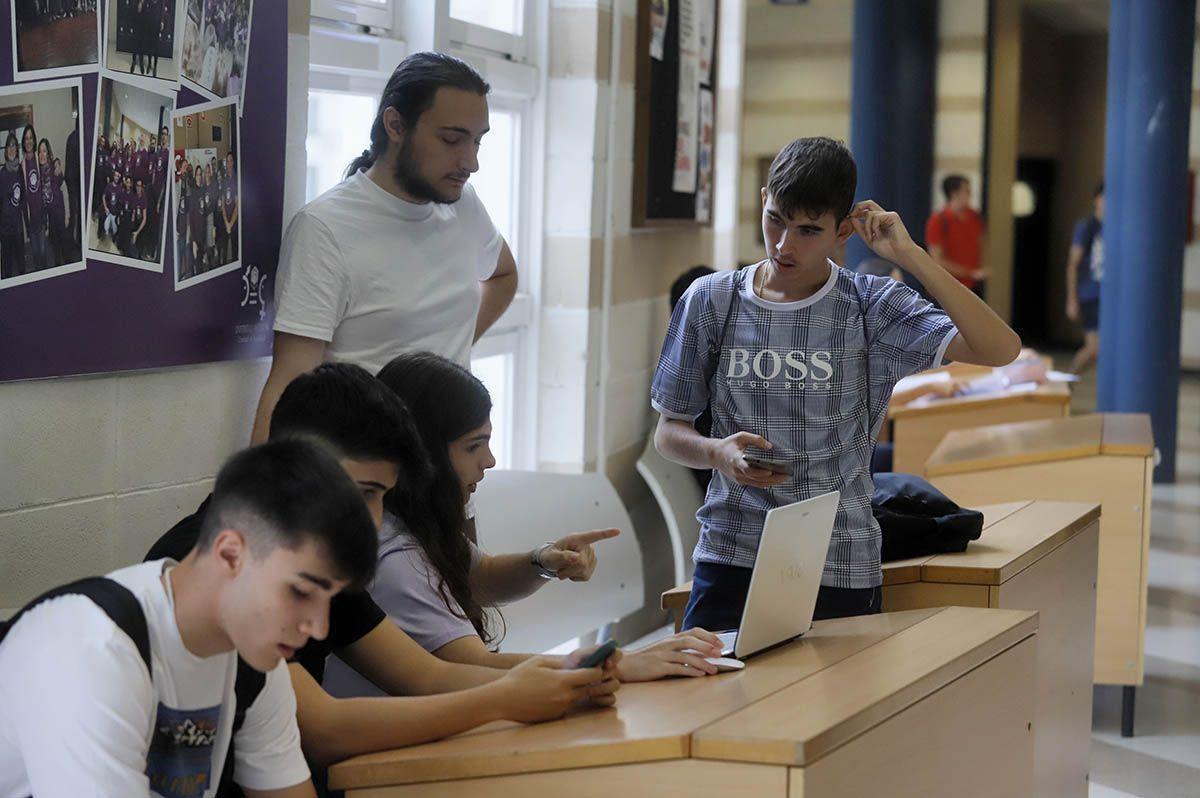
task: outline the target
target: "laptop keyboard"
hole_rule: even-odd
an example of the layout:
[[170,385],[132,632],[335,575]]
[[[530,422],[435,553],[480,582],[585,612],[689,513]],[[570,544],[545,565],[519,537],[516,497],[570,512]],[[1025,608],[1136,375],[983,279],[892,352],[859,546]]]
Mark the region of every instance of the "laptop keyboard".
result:
[[736,638],[737,634],[737,630],[731,630],[725,632],[717,633],[717,637],[721,640],[722,646],[722,651],[721,656],[725,657],[730,656],[734,653]]

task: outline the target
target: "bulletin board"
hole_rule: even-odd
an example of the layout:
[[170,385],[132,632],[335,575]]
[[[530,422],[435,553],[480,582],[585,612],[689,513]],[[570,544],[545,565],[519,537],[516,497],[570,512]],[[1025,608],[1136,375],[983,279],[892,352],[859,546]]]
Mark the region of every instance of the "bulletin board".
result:
[[718,12],[718,0],[638,0],[635,90],[635,149],[632,221],[634,227],[711,225],[712,214],[715,136]]
[[[41,46],[47,37],[84,35],[87,22],[76,19],[27,18],[38,6],[18,0],[0,0],[0,35],[13,43],[0,58],[0,110],[6,106],[4,91],[17,98],[48,85],[77,84],[82,195],[69,198],[81,223],[75,238],[76,263],[52,268],[36,265],[6,269],[0,280],[0,381],[113,372],[259,357],[271,354],[274,278],[281,240],[287,89],[287,3],[270,0],[161,0],[160,39],[174,20],[181,46],[165,57],[155,36],[143,37],[144,59],[133,65],[126,40],[116,41],[120,18],[107,16],[137,5],[115,0],[101,0],[93,16],[100,48],[91,65],[34,62],[55,50]],[[192,138],[173,134],[157,165],[129,162],[127,174],[146,174],[146,185],[161,185],[156,225],[163,230],[161,239],[117,248],[117,234],[104,230],[106,215],[92,211],[97,124],[143,142],[149,130],[188,131]],[[202,171],[210,166],[230,179],[212,179],[212,192],[183,192],[196,201],[206,195],[196,232],[208,252],[200,257],[179,257],[189,249],[187,217],[176,212],[187,159]],[[235,231],[213,239],[213,228],[234,218]],[[165,98],[157,113],[144,113],[145,97]],[[93,251],[92,245],[114,249],[112,254]],[[216,161],[234,155],[232,168]]]

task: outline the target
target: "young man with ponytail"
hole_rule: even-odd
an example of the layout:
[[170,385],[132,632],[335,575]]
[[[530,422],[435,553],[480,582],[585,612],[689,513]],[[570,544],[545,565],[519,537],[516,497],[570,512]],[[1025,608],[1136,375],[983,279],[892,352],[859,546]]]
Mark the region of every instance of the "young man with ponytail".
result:
[[489,128],[487,96],[490,87],[471,66],[452,56],[428,52],[410,55],[399,64],[386,85],[370,134],[369,147],[349,165],[345,179],[300,210],[286,232],[279,263],[273,363],[258,406],[252,441],[266,440],[272,409],[290,380],[327,360],[354,362],[374,373],[401,352],[427,349],[467,367],[472,344],[499,318],[514,296],[517,284],[516,266],[511,252],[467,180],[478,168],[478,148]]

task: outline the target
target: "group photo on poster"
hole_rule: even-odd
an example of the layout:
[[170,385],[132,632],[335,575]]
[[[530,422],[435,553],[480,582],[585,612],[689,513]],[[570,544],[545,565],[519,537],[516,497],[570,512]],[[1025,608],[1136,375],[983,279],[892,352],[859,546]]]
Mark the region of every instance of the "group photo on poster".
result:
[[148,86],[161,81],[161,88],[173,87],[179,80],[182,43],[182,0],[108,0],[105,24],[104,53],[104,68],[109,71],[122,73],[146,79]]
[[99,41],[98,0],[11,0],[11,33],[14,79],[18,81],[63,76],[96,70],[99,58]]
[[0,138],[4,143],[4,156],[0,179],[0,288],[8,288],[85,268],[80,245],[82,221],[80,213],[82,148],[81,103],[81,80],[77,78],[33,84],[0,87]]
[[166,231],[166,208],[168,173],[171,162],[170,122],[174,108],[173,96],[156,92],[128,82],[122,77],[103,73],[99,84],[90,186],[89,256],[124,265],[161,272],[163,268]]
[[240,102],[242,90],[245,84],[253,0],[186,0],[186,13],[183,25],[183,78],[190,87],[213,99],[235,98]]
[[175,283],[178,290],[237,269],[240,265],[241,239],[240,213],[241,209],[239,127],[236,101],[231,99],[191,107],[175,114],[173,131],[174,161],[174,177]]

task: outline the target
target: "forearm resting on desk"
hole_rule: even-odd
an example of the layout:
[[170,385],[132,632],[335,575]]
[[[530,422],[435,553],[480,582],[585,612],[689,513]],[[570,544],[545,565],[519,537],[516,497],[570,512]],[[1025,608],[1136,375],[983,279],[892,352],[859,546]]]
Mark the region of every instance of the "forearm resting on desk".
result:
[[349,665],[390,695],[430,695],[467,689],[488,683],[502,677],[506,671],[472,665],[444,661],[425,650],[389,620],[384,620],[366,636],[338,651],[338,656]]
[[324,691],[302,667],[294,665],[290,668],[297,697],[297,719],[305,754],[316,763],[326,765],[352,756],[433,741],[504,717],[497,685],[488,685],[443,695],[399,698],[334,698]]

